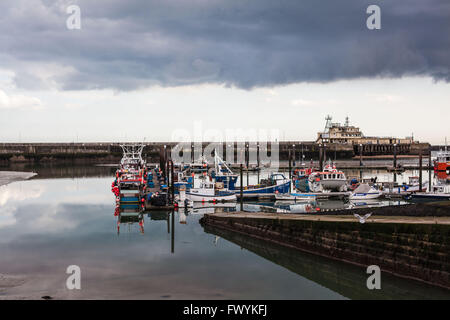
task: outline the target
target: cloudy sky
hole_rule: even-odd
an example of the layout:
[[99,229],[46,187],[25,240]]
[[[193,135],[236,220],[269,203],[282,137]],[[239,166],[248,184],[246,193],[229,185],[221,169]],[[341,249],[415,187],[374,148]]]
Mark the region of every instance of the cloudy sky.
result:
[[[446,0],[407,0],[403,1],[365,0],[293,0],[289,1],[255,0],[162,0],[158,1],[118,0],[0,0],[0,141],[66,141],[171,140],[177,131],[198,129],[222,132],[233,129],[278,129],[281,139],[313,140],[324,125],[324,118],[328,113],[337,121],[343,122],[346,116],[367,135],[394,136],[409,136],[413,133],[416,139],[443,144],[444,136],[450,137],[450,2]],[[366,9],[371,3],[381,7],[381,30],[368,30]],[[69,30],[66,25],[68,6],[76,4],[81,8],[81,29]]]

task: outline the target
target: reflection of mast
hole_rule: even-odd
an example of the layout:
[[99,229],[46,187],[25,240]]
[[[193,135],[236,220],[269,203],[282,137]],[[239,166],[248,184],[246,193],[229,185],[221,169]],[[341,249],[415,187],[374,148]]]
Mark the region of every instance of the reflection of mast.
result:
[[173,210],[171,213],[171,228],[172,226],[171,231],[171,253],[174,253],[174,240],[175,226],[174,217],[175,213]]

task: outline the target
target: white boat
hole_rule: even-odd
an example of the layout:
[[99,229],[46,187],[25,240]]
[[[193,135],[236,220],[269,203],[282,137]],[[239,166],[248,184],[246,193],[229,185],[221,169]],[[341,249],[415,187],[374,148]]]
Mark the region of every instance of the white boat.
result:
[[379,190],[376,189],[372,187],[367,184],[360,184],[349,196],[350,201],[351,200],[359,200],[376,199],[380,197],[383,193]]
[[194,206],[194,202],[186,197],[186,185],[180,185],[179,188],[179,194],[175,195],[175,201],[178,207],[183,208],[190,208]]
[[383,190],[383,193],[393,193],[404,194],[408,194],[412,192],[417,192],[421,191],[426,192],[426,191],[428,187],[428,181],[426,181],[422,182],[422,186],[420,189],[419,177],[415,176],[411,176],[413,177],[409,177],[409,183],[407,184],[398,185],[391,188],[387,188]]
[[450,201],[450,185],[438,184],[440,185],[434,185],[430,193],[420,192],[414,193],[406,197],[407,200],[418,201]]
[[306,193],[291,193],[287,194],[275,194],[275,199],[281,201],[287,201],[308,202],[313,201],[317,198],[315,197],[317,196]]
[[209,202],[230,201],[236,201],[237,199],[236,194],[223,188],[223,183],[218,182],[214,183],[208,181],[204,179],[201,184],[200,188],[192,188],[186,192],[186,197],[191,200],[195,202]]
[[336,170],[336,167],[329,162],[325,167],[322,172],[312,172],[308,177],[309,190],[312,192],[316,192],[333,191],[343,192],[347,191],[347,180],[344,172]]

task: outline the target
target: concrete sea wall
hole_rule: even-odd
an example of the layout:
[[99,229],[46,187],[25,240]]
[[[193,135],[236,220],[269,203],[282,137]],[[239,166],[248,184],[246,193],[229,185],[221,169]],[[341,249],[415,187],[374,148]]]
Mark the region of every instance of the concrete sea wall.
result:
[[221,229],[245,235],[269,242],[318,255],[364,267],[371,265],[378,265],[383,272],[388,272],[395,275],[421,281],[438,286],[450,289],[450,224],[428,223],[387,223],[367,222],[363,224],[356,221],[331,221],[291,219],[286,215],[282,215],[271,217],[249,217],[231,214],[224,216],[210,214],[204,216],[201,220],[201,225]]
[[[121,158],[122,152],[120,147],[120,143],[99,143],[0,143],[0,165],[15,163],[25,162],[40,163],[57,162],[74,163],[114,163]],[[278,143],[279,160],[288,160],[289,155],[293,158],[300,159],[303,153],[306,161],[319,158],[320,146],[314,142],[284,141]],[[328,158],[345,159],[349,159],[359,154],[358,146],[339,144],[330,144],[325,146],[324,152]],[[173,148],[177,143],[173,142],[146,142],[143,155],[149,162],[158,162],[161,150],[166,146],[169,149]],[[363,147],[363,155],[369,156],[373,155],[388,154],[392,154],[392,146],[376,145],[367,145]],[[418,148],[422,146],[423,150],[428,150],[429,144],[416,144],[412,145],[401,145],[397,146],[397,154],[418,154]],[[249,142],[248,149],[250,153],[256,153],[258,149],[257,143]],[[243,156],[237,151],[238,143],[234,143],[235,149],[234,155],[235,159]],[[211,143],[205,142],[201,144],[203,150]],[[269,156],[273,150],[269,143],[267,148]],[[223,156],[226,157],[226,147],[223,151]],[[193,149],[185,146],[185,149]],[[242,144],[238,145],[243,148]]]

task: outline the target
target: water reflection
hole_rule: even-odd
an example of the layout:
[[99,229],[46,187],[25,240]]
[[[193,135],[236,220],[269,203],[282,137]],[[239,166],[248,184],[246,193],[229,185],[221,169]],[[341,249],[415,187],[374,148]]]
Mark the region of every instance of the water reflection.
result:
[[450,292],[444,289],[437,288],[414,281],[407,280],[391,276],[388,274],[382,274],[382,290],[368,290],[365,286],[367,275],[364,268],[349,265],[268,242],[257,239],[246,235],[225,230],[205,225],[204,228],[205,232],[210,233],[215,237],[215,243],[221,238],[231,242],[295,273],[320,285],[351,299],[450,299]]
[[264,202],[250,202],[244,203],[244,211],[249,212],[288,213],[295,214],[330,213],[341,210],[357,208],[369,208],[386,206],[401,205],[408,203],[402,200],[381,200],[377,199],[365,200],[354,200],[354,201],[334,199],[318,199],[316,200],[294,201],[295,200],[286,201]]
[[[231,211],[236,211],[236,204],[199,205],[186,211],[172,212],[163,211],[115,213],[115,205],[110,192],[111,175],[106,177],[39,179],[13,183],[0,189],[0,218],[10,221],[0,226],[0,272],[7,275],[23,277],[23,284],[5,289],[0,286],[0,295],[11,297],[40,299],[44,294],[63,299],[165,299],[169,298],[182,299],[339,299],[365,297],[365,272],[347,265],[336,264],[328,259],[322,259],[319,263],[313,264],[317,257],[307,257],[297,252],[285,252],[268,246],[258,250],[243,240],[238,241],[228,235],[217,232],[206,233],[198,222],[204,213]],[[374,298],[392,297],[441,297],[423,286],[404,282],[392,287],[389,280],[383,289],[385,294]],[[71,264],[79,265],[82,270],[82,290],[70,292],[63,287],[67,277],[65,270]],[[287,204],[291,212],[298,210],[307,203],[245,203],[246,208],[264,206],[280,209]],[[342,201],[330,202],[310,203],[312,210],[339,208],[350,205]]]

